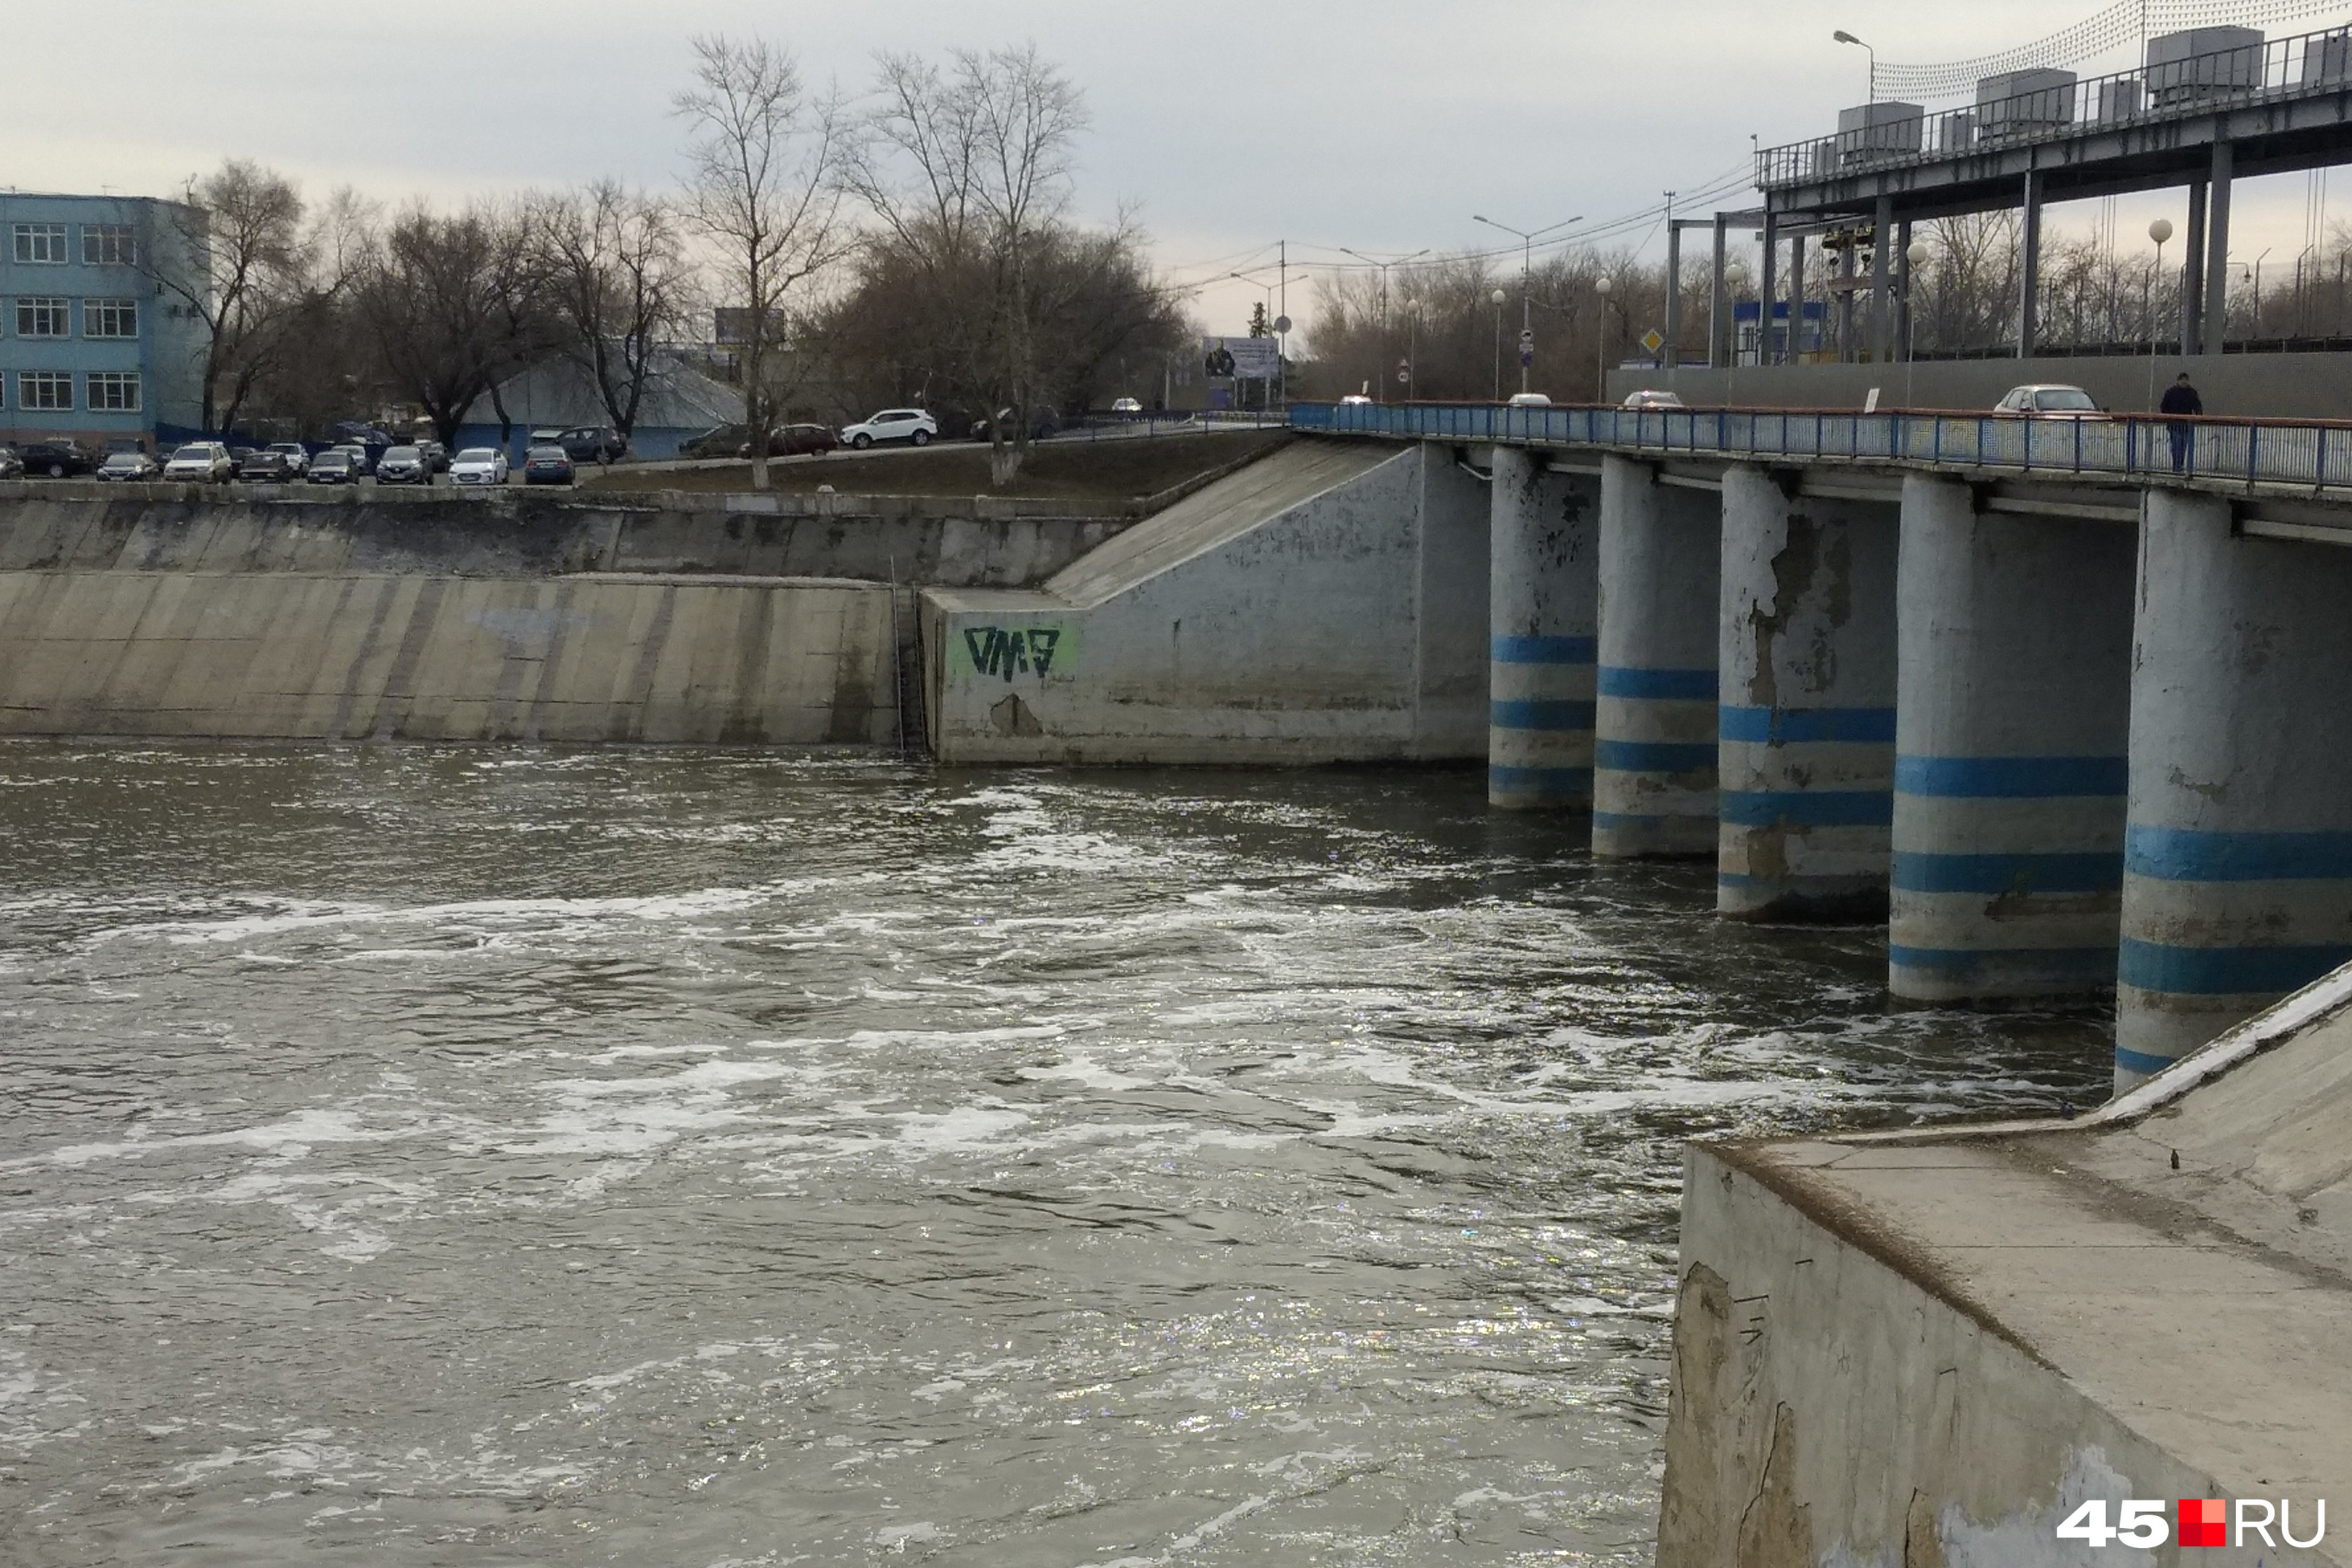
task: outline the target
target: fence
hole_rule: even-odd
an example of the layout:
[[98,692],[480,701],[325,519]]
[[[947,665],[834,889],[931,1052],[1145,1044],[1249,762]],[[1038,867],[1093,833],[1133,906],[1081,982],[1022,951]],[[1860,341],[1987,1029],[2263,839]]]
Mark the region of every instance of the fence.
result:
[[2352,488],[2352,423],[2117,416],[2041,418],[1973,412],[1647,408],[1554,405],[1294,404],[1289,411],[1292,428],[1311,433],[1595,448],[1657,456],[1887,462],[2132,479],[2183,477],[2290,485],[2315,490]]

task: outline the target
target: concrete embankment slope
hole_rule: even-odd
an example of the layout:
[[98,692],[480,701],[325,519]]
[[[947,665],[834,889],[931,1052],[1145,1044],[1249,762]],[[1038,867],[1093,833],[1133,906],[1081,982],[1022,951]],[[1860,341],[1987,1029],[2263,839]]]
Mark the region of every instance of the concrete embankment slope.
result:
[[0,485],[0,735],[558,741],[755,744],[897,742],[903,673],[914,670],[912,584],[1036,582],[1129,526],[1127,518],[1053,515],[1035,502],[839,496],[574,495],[369,490],[329,496],[269,489]]
[[[1659,1568],[1853,1568],[1856,1565],[2344,1564],[2352,1559],[2352,969],[2339,971],[2087,1118],[1932,1133],[1694,1146],[1687,1166]],[[2110,1527],[2126,1500],[2158,1500],[2169,1529],[2177,1499],[2223,1500],[2226,1545],[2150,1552],[2058,1536],[2084,1502],[2101,1500]],[[2273,1520],[2267,1540],[2237,1529],[2242,1517]]]
[[933,750],[948,762],[1316,763],[1357,760],[1483,759],[1486,751],[1488,505],[1479,480],[1430,449],[1299,441],[1201,490],[1080,559],[1033,592],[928,589],[923,597],[925,680]]

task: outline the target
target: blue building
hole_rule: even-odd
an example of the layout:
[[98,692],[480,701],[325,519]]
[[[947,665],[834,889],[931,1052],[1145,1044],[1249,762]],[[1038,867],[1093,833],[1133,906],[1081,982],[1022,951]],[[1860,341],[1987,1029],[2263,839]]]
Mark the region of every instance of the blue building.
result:
[[147,198],[0,192],[0,445],[69,436],[94,447],[134,437],[152,448],[192,434],[200,422],[206,328],[189,295],[204,298],[210,259],[204,214],[180,204]]

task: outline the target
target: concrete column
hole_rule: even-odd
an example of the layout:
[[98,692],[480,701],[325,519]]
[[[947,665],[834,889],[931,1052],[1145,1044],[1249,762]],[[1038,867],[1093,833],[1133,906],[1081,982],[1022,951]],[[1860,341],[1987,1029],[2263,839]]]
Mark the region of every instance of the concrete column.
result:
[[1797,363],[1801,356],[1803,336],[1803,321],[1806,294],[1806,236],[1801,233],[1791,236],[1790,276],[1786,363]]
[[1759,366],[1773,363],[1771,352],[1771,329],[1776,299],[1778,232],[1775,216],[1768,208],[1763,220],[1760,251]]
[[1665,341],[1661,358],[1662,367],[1670,370],[1677,366],[1683,314],[1680,284],[1682,224],[1669,218],[1667,228],[1667,281],[1663,335]]
[[1754,920],[1862,920],[1885,913],[1895,727],[1897,508],[1873,502],[1793,498],[1782,488],[1782,475],[1737,464],[1724,474],[1721,522],[1718,913]]
[[2217,141],[2212,148],[2207,210],[2204,279],[2206,293],[2201,326],[2203,352],[2214,353],[2223,353],[2227,331],[2228,258],[2231,199],[2233,165],[2233,145],[2226,141]]
[[1598,612],[1597,548],[1599,498],[1590,478],[1549,473],[1528,448],[1497,447],[1493,457],[1488,748],[1490,805],[1504,808],[1584,810],[1591,805]]
[[1708,366],[1712,369],[1725,368],[1732,363],[1727,346],[1734,341],[1731,328],[1732,306],[1727,282],[1727,217],[1720,212],[1713,219],[1712,282],[1710,303]]
[[2113,984],[2122,874],[2136,531],[2121,523],[1977,512],[1970,488],[1955,480],[1913,474],[1904,482],[1899,574],[1899,664],[1889,945],[1891,991],[1898,997],[1941,1002],[2101,992]]
[[2024,176],[2021,218],[2018,359],[2027,359],[2034,356],[2038,342],[2038,303],[2043,175],[2034,169]]
[[1595,739],[1593,852],[1607,858],[1706,858],[1717,851],[1717,677],[1721,510],[1718,497],[1706,490],[1661,485],[1650,465],[1612,456],[1602,459],[1600,546],[1600,658]]
[[1877,200],[1874,220],[1874,246],[1871,279],[1873,303],[1870,320],[1873,363],[1886,363],[1894,357],[1891,350],[1894,316],[1890,296],[1890,254],[1894,235],[1893,202],[1890,196],[1882,196]]
[[2119,1090],[2187,1054],[2234,1024],[2352,957],[2352,797],[2345,763],[2352,754],[2352,551],[2232,536],[2227,500],[2185,490],[2150,489],[2142,524],[2130,720],[2129,807],[2123,888],[2116,1076]]
[[2193,356],[2204,352],[2205,336],[2201,316],[2203,264],[2207,226],[2207,192],[2205,181],[2200,179],[2190,182],[2186,233],[2183,237],[2186,264],[2180,293],[2181,353]]
[[1913,350],[1912,310],[1916,270],[1910,262],[1908,254],[1913,237],[1913,223],[1906,218],[1899,226],[1895,239],[1895,251],[1899,263],[1901,282],[1896,294],[1895,323],[1895,341],[1894,358],[1906,363],[1911,362]]

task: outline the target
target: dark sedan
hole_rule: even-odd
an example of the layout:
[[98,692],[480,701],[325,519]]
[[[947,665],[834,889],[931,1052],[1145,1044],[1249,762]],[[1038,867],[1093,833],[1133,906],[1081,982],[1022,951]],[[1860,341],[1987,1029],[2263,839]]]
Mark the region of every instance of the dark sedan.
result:
[[677,448],[678,457],[692,459],[715,459],[741,455],[747,441],[746,427],[740,425],[724,425],[705,431],[682,442]]
[[246,452],[237,462],[236,476],[240,480],[251,482],[289,483],[296,475],[292,462],[287,454],[271,448]]
[[75,440],[61,438],[30,443],[19,449],[26,474],[56,478],[85,476],[93,472],[98,465],[97,458]]
[[363,473],[349,449],[337,447],[317,454],[310,464],[307,476],[309,483],[316,485],[339,485],[356,484]]
[[416,446],[395,446],[384,451],[375,464],[374,476],[379,486],[411,484],[430,485],[433,471],[428,456]]
[[[772,428],[770,438],[769,457],[829,453],[839,446],[838,434],[830,426],[819,424],[793,424]],[[751,453],[747,441],[738,448],[738,457],[748,457]]]
[[575,470],[572,456],[561,446],[539,446],[528,448],[523,465],[523,478],[525,485],[542,484],[570,485],[575,481]]

